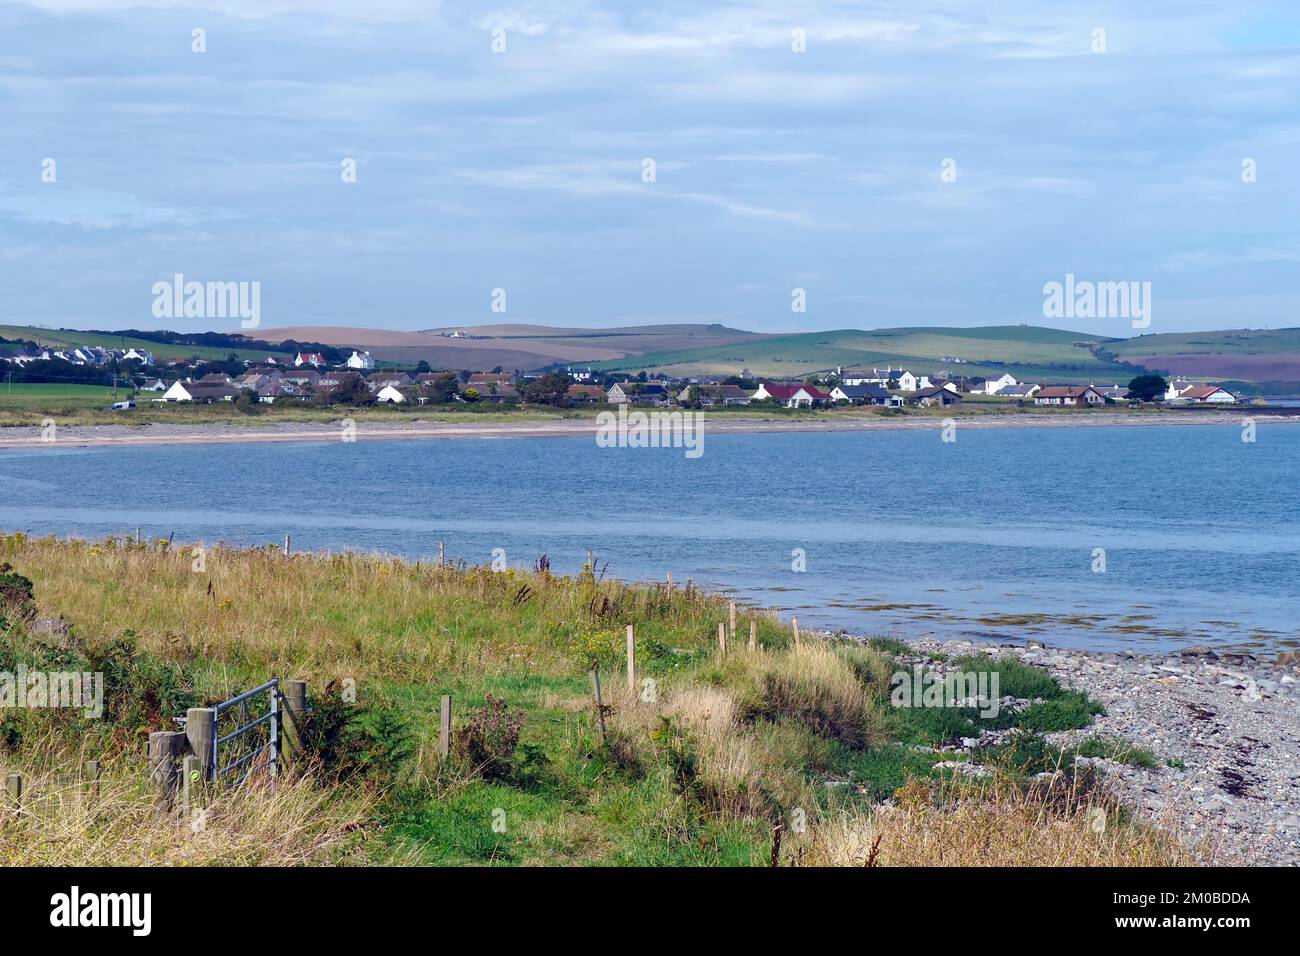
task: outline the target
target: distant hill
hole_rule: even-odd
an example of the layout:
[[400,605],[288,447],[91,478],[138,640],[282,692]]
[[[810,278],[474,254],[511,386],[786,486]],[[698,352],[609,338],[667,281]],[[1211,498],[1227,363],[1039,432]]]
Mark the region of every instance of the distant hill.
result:
[[[451,326],[415,331],[313,325],[250,330],[249,334],[273,344],[287,340],[369,350],[378,360],[412,366],[423,360],[436,368],[487,370],[494,368],[533,370],[576,364],[614,372],[650,371],[674,375],[732,375],[746,368],[763,377],[800,377],[837,368],[906,367],[917,373],[979,378],[1005,371],[1029,381],[1123,383],[1146,370],[1222,382],[1257,383],[1291,392],[1300,389],[1300,328],[1152,334],[1124,339],[1026,325],[965,328],[909,327],[870,330],[848,329],[806,333],[760,334],[716,324],[665,324],[601,328],[560,327],[505,323],[481,326]],[[118,335],[0,325],[0,338],[35,340],[54,347],[85,345],[146,348],[165,360],[192,356],[223,359],[231,349],[165,345]],[[235,349],[240,358],[265,359],[265,351]]]
[[368,350],[379,360],[409,364],[427,360],[433,367],[483,369],[497,367],[527,370],[558,365],[614,360],[649,351],[666,351],[697,347],[708,347],[762,338],[759,334],[717,325],[689,324],[667,324],[610,328],[573,328],[518,324],[502,324],[482,326],[451,326],[420,331],[408,331],[320,326],[302,326],[258,330],[259,336],[270,341],[293,339]]

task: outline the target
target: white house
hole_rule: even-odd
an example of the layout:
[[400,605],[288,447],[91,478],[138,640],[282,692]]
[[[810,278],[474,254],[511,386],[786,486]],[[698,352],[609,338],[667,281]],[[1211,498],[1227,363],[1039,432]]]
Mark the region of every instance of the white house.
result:
[[1236,396],[1219,386],[1209,385],[1196,385],[1179,395],[1181,401],[1192,401],[1198,403],[1227,404],[1236,403],[1238,400]]
[[376,401],[382,403],[394,403],[392,404],[404,403],[407,401],[406,396],[397,388],[391,384],[386,385],[377,392],[376,397]]
[[898,391],[905,392],[914,392],[921,388],[927,388],[931,385],[927,376],[917,376],[905,369],[894,370],[888,365],[884,373],[873,367],[870,377],[864,373],[849,373],[843,379],[844,384],[852,386],[868,384],[887,386],[890,381],[898,381]]
[[147,366],[152,366],[156,364],[154,354],[151,352],[137,349],[133,347],[123,352],[121,358],[124,360],[136,360]]
[[1179,378],[1169,381],[1164,397],[1164,401],[1172,401],[1178,398],[1194,387],[1196,383],[1189,382],[1183,378]]
[[238,390],[229,385],[177,381],[162,395],[162,400],[174,402],[217,401],[232,401],[239,395]]
[[983,388],[983,393],[989,395],[995,395],[1004,388],[1018,385],[1018,382],[1011,374],[1005,373],[998,377],[987,379]]
[[369,351],[359,352],[354,350],[346,361],[347,367],[351,369],[366,370],[372,370],[375,366],[375,362]]
[[300,367],[307,364],[317,367],[325,366],[327,363],[324,357],[321,353],[300,353],[296,354],[294,361],[295,367]]

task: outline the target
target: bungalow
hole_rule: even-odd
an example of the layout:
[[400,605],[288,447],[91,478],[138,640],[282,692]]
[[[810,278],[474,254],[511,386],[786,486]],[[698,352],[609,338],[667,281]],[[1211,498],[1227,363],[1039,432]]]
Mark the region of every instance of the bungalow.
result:
[[609,389],[606,395],[606,401],[612,404],[669,405],[670,394],[662,384],[652,383],[622,382],[617,383]]
[[605,390],[601,386],[592,384],[573,384],[567,389],[566,398],[576,403],[601,402],[606,400]]
[[931,386],[926,388],[918,389],[908,400],[913,404],[923,407],[929,407],[937,405],[944,407],[959,405],[962,401],[960,394],[943,386]]
[[308,387],[315,388],[320,384],[321,374],[313,369],[308,368],[279,373],[281,381],[291,383],[300,387]]
[[375,373],[367,377],[367,384],[373,392],[388,386],[397,387],[406,386],[412,384],[411,377],[404,372],[386,372],[382,373]]
[[149,366],[155,365],[155,358],[152,352],[137,349],[133,347],[124,351],[121,356],[122,360],[127,361],[138,361],[144,365]]
[[1179,401],[1190,401],[1198,403],[1221,404],[1236,403],[1238,400],[1236,396],[1219,386],[1209,385],[1195,385],[1182,393],[1179,397]]
[[304,365],[311,365],[318,368],[328,365],[327,361],[322,353],[314,352],[304,353],[300,352],[295,355],[294,362],[294,367],[300,367]]
[[1074,406],[1087,405],[1101,405],[1105,403],[1105,398],[1097,389],[1090,385],[1088,386],[1044,386],[1034,396],[1034,405]]
[[211,384],[177,381],[164,394],[162,400],[173,402],[196,402],[203,403],[219,401],[232,401],[240,395],[238,390],[227,384]]
[[1104,398],[1110,401],[1127,401],[1128,389],[1115,384],[1111,386],[1094,386]]
[[348,368],[359,370],[372,370],[376,364],[369,351],[359,352],[354,350],[345,363]]
[[751,394],[735,384],[693,384],[684,388],[675,396],[678,403],[687,403],[692,400],[691,393],[694,388],[696,398],[701,406],[739,406],[748,405],[751,400]]
[[830,403],[832,399],[830,394],[814,386],[808,385],[779,385],[761,382],[752,397],[752,401],[775,400],[789,408],[808,407]]
[[195,384],[206,385],[228,385],[232,384],[234,380],[229,374],[223,373],[208,373],[195,380]]
[[878,384],[846,385],[837,385],[830,392],[831,398],[835,401],[846,401],[856,405],[884,405],[888,403],[891,396],[887,390]]
[[407,400],[406,396],[396,387],[390,384],[386,384],[376,393],[376,401],[380,403],[387,403],[396,404],[405,403]]
[[1007,373],[1005,373],[995,378],[990,378],[986,380],[981,391],[987,395],[997,395],[1004,388],[1017,386],[1019,384],[1013,376]]
[[471,388],[477,392],[479,401],[500,403],[521,401],[521,396],[517,388],[513,384],[507,382],[482,385],[467,385],[465,390],[461,392],[463,397],[465,391]]
[[1029,384],[1028,383],[1008,386],[1003,388],[996,392],[997,397],[1016,399],[1025,399],[1032,398],[1042,387],[1037,384]]
[[167,392],[167,385],[161,379],[155,378],[147,378],[139,387],[139,391],[162,392]]
[[480,390],[486,385],[501,384],[513,384],[515,376],[510,373],[496,372],[488,373],[474,373],[470,375],[467,384]]

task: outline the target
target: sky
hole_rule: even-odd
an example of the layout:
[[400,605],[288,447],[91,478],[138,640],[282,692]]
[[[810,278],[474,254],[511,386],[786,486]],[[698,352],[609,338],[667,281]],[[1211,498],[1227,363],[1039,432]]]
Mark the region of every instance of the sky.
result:
[[696,321],[770,332],[927,325],[1037,324],[1115,335],[1135,334],[1127,316],[1045,318],[1044,285],[1065,280],[1150,283],[1150,332],[1300,326],[1300,5],[1289,3],[886,0],[859,3],[571,2],[507,3],[398,0],[0,1],[0,325],[241,331],[237,317],[156,318],[156,281],[259,282],[262,327],[316,324],[414,329],[510,322],[582,327]]

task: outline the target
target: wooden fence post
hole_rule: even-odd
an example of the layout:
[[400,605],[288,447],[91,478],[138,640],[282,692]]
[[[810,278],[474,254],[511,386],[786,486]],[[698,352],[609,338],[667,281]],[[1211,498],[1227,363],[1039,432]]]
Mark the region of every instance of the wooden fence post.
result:
[[216,708],[189,708],[187,712],[185,735],[191,752],[199,761],[202,779],[206,781],[212,779],[215,749]]
[[727,650],[726,628],[725,623],[719,622],[718,627],[718,635],[719,651],[725,657]]
[[445,563],[445,543],[440,540],[438,548],[438,567],[443,567]]
[[307,682],[302,680],[286,680],[281,683],[281,711],[279,716],[281,736],[280,754],[285,760],[286,766],[301,758],[303,750],[303,737],[307,707]]
[[736,637],[736,602],[733,600],[729,602],[729,625],[728,636],[730,640],[734,642]]
[[290,534],[286,533],[284,537],[283,556],[288,557],[291,553],[291,543]]
[[794,643],[796,647],[800,646],[800,632],[797,617],[792,617],[793,637]]
[[14,810],[21,810],[23,791],[23,778],[21,772],[10,772],[7,777],[7,793]]
[[182,802],[183,812],[187,818],[191,817],[194,805],[195,790],[200,788],[203,777],[198,758],[192,755],[185,755],[182,761],[181,782]]
[[752,652],[756,650],[756,621],[751,618],[749,635],[748,650]]
[[626,648],[628,689],[635,697],[635,638],[634,625],[628,624],[626,628]]
[[183,752],[187,735],[174,731],[161,731],[149,734],[148,764],[149,768],[150,784],[155,794],[155,804],[161,810],[169,809],[177,785],[178,761]]
[[439,730],[438,751],[440,759],[445,760],[449,757],[451,744],[451,730],[452,696],[448,695],[441,695]]
[[83,763],[83,791],[93,798],[98,796],[101,771],[100,762],[96,760],[88,760]]
[[672,572],[668,570],[666,577],[667,593],[671,596],[674,589]]
[[606,728],[598,665],[592,668],[590,673],[602,745],[606,745]]

